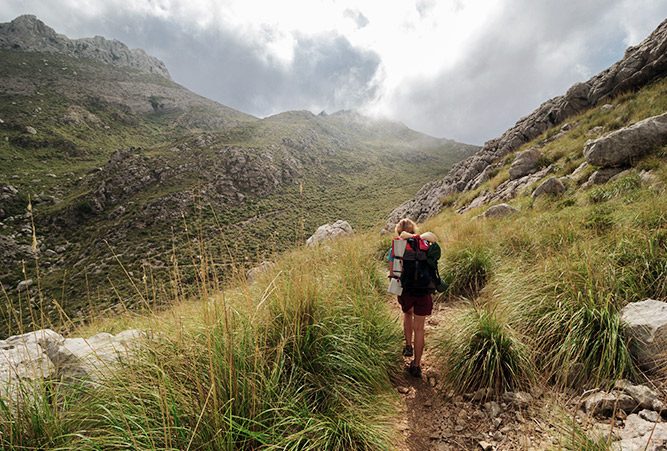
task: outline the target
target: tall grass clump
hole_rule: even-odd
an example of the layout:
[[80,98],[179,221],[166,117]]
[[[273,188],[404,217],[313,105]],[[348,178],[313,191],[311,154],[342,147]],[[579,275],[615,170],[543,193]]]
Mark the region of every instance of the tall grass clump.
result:
[[491,276],[493,268],[493,259],[492,252],[484,241],[472,243],[464,243],[462,245],[445,248],[444,255],[442,259],[440,274],[443,280],[448,285],[447,292],[450,296],[459,296],[469,298],[476,297],[489,280]]
[[493,311],[482,308],[471,308],[459,312],[447,325],[440,330],[436,340],[437,351],[447,381],[453,389],[460,393],[472,392],[481,389],[489,389],[495,394],[528,387],[534,378],[533,365],[529,350],[519,339],[514,331]]
[[[391,416],[395,407],[390,375],[400,369],[400,330],[388,310],[372,244],[362,238],[341,241],[329,249],[297,250],[283,257],[253,285],[228,290],[199,302],[191,301],[152,316],[137,319],[133,327],[153,327],[155,339],[148,340],[139,352],[106,378],[60,398],[59,402],[39,404],[40,411],[33,415],[30,405],[18,405],[21,415],[0,416],[0,449],[215,449],[228,450],[265,448],[311,450],[388,449],[392,442]],[[53,399],[44,389],[39,399]],[[41,421],[36,427],[32,416],[37,415]],[[24,431],[42,431],[26,436]]]
[[512,321],[515,326],[533,340],[538,366],[548,379],[560,384],[577,387],[612,383],[616,379],[634,376],[635,368],[629,352],[627,335],[619,311],[619,302],[605,285],[604,268],[600,269],[595,263],[576,260],[568,260],[570,255],[548,261],[541,271],[516,268],[499,277],[499,294],[511,311]]

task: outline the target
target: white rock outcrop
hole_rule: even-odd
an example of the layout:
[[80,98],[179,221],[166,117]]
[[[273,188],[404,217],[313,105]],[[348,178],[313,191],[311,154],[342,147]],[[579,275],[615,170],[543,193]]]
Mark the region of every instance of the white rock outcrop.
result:
[[109,374],[113,367],[132,352],[147,335],[141,330],[127,330],[115,335],[100,333],[88,338],[65,338],[51,329],[45,329],[11,337],[0,341],[0,398],[15,400],[32,391],[35,384],[47,379],[78,379],[97,380]]
[[651,117],[638,122],[628,127],[623,128],[608,134],[596,140],[587,142],[584,149],[584,156],[589,163],[604,167],[617,167],[631,163],[633,159],[640,157],[667,143],[667,113]]
[[347,221],[341,220],[337,220],[335,223],[325,224],[319,227],[312,236],[307,239],[306,244],[308,246],[313,246],[327,240],[346,235],[352,235],[354,232],[352,226]]

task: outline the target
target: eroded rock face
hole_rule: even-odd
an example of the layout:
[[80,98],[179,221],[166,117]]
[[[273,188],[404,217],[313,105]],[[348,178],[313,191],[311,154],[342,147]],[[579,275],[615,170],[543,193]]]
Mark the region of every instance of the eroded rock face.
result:
[[638,362],[644,369],[651,370],[661,365],[664,358],[664,351],[667,347],[667,303],[650,299],[632,303],[625,306],[621,312],[622,318],[626,325],[629,334],[632,339],[631,346],[631,351]]
[[617,167],[631,163],[635,159],[642,156],[667,143],[667,113],[648,118],[629,126],[608,134],[596,140],[588,142],[584,149],[584,156],[589,163],[604,167]]
[[312,236],[307,239],[306,245],[313,246],[327,240],[342,236],[354,234],[354,232],[351,226],[347,221],[337,220],[336,222],[320,226]]
[[142,49],[129,49],[124,43],[114,40],[108,40],[99,36],[71,40],[64,36],[57,33],[33,15],[22,15],[8,23],[0,23],[0,48],[5,48],[52,53],[64,53],[72,56],[95,59],[104,63],[119,66],[130,67],[146,73],[158,74],[170,80],[169,72],[162,61],[147,54]]
[[[560,124],[568,118],[594,105],[606,103],[608,99],[621,92],[642,87],[656,78],[664,76],[667,71],[667,20],[662,22],[653,33],[637,46],[628,48],[620,61],[583,83],[574,84],[565,95],[554,98],[545,102],[529,115],[521,119],[500,137],[487,142],[478,153],[454,165],[447,176],[440,180],[428,183],[421,188],[414,198],[397,207],[389,216],[385,229],[390,231],[396,222],[404,217],[409,217],[420,222],[436,214],[443,208],[440,199],[452,193],[472,189],[475,180],[487,167],[555,125]],[[495,198],[489,196],[489,201]]]

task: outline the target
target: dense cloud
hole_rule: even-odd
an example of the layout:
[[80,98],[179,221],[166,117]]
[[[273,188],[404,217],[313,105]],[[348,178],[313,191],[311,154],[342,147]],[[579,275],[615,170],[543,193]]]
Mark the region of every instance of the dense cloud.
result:
[[584,80],[619,59],[628,45],[638,43],[667,16],[667,0],[601,0],[546,2],[511,0],[364,2],[341,0],[334,2],[287,0],[279,5],[258,0],[188,0],[99,0],[5,0],[0,5],[0,21],[8,21],[23,13],[33,13],[58,31],[72,37],[100,35],[125,41],[130,47],[141,47],[164,61],[176,81],[203,95],[249,113],[263,116],[291,109],[328,110],[358,107],[369,113],[388,116],[426,133],[477,143],[496,136],[549,97],[561,94],[574,82]]

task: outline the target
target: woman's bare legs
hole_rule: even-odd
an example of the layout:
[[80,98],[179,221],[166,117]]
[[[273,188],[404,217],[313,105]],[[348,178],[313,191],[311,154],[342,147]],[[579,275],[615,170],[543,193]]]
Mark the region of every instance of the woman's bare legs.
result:
[[404,313],[403,324],[405,341],[407,346],[413,347],[413,309],[408,310],[410,311]]
[[420,366],[422,356],[424,347],[424,332],[425,322],[426,316],[414,315],[411,323],[412,329],[414,332],[414,365],[418,367]]

